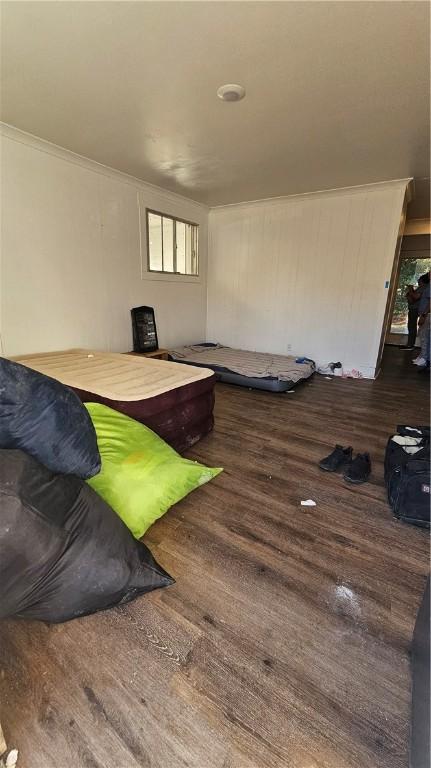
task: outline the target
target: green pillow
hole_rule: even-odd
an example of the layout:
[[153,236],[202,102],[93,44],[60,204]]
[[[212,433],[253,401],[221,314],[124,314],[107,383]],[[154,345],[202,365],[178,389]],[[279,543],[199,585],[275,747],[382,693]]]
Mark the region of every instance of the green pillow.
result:
[[172,506],[197,487],[206,483],[221,472],[222,468],[209,468],[194,461],[184,459],[149,428],[134,420],[102,404],[85,403],[95,428],[102,464],[100,473],[88,480],[89,485],[104,499],[121,518],[136,538],[140,538],[148,528]]

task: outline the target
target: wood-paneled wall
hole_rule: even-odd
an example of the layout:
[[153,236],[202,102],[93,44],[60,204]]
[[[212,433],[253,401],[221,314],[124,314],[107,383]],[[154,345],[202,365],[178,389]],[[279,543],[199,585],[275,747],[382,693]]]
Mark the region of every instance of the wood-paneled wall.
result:
[[209,253],[207,338],[240,348],[310,356],[319,363],[341,360],[346,369],[356,368],[369,377],[374,376],[387,297],[387,283],[390,279],[407,180],[356,188],[218,208],[209,213]]

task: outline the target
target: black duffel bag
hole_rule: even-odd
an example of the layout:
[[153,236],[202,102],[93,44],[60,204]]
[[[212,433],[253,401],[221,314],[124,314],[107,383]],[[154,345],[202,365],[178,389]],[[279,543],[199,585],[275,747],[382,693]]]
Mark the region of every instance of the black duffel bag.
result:
[[397,427],[397,434],[392,436],[388,441],[385,456],[385,482],[387,490],[389,503],[395,516],[405,522],[424,527],[430,527],[430,427],[417,427],[401,425]]

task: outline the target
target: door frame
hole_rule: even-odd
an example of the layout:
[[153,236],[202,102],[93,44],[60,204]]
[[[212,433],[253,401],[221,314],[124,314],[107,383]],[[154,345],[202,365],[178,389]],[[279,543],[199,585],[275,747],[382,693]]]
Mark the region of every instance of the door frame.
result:
[[389,283],[389,288],[382,328],[379,350],[376,363],[374,378],[377,378],[380,372],[385,342],[386,339],[395,301],[395,295],[398,283],[400,269],[401,253],[401,248],[406,221],[406,216],[407,206],[411,199],[411,192],[408,185],[404,198],[396,245],[391,275]]

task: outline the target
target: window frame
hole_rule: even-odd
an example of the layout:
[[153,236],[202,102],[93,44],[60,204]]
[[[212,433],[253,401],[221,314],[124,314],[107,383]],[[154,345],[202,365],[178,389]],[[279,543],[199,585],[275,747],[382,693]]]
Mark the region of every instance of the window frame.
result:
[[[200,279],[199,246],[199,224],[179,217],[146,207],[146,234],[147,256],[147,275],[162,275],[177,279]],[[162,266],[163,268],[163,219],[170,219],[173,223],[173,263],[174,269],[173,271],[161,269],[152,269],[150,262],[150,237],[149,216],[154,215],[161,217]],[[195,228],[196,236],[196,241],[195,258],[197,271],[188,273],[176,271],[177,261],[177,236],[176,229],[177,223],[188,225]]]

